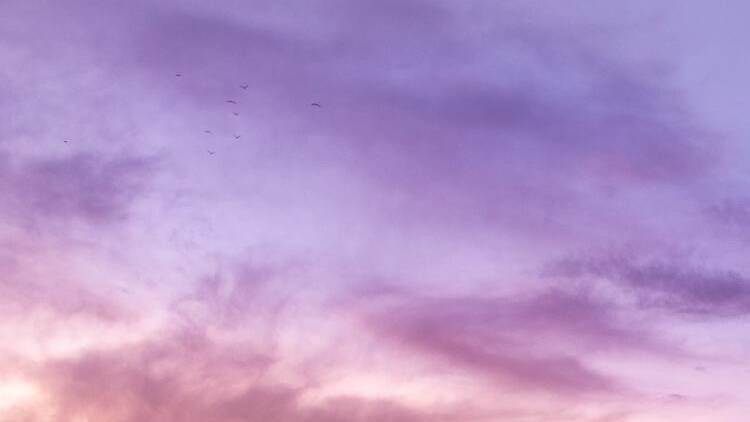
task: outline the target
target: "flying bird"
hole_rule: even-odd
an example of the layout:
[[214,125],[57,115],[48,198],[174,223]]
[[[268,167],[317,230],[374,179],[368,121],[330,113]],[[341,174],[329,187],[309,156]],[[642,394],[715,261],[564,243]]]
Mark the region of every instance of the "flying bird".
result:
[[234,135],[234,139],[240,139],[241,136],[239,135]]
[[204,130],[204,133],[209,134],[213,133],[212,132],[211,130]]
[[318,103],[312,103],[311,106],[317,107],[321,108],[322,106]]
[[176,73],[175,76],[177,77],[181,77],[184,76],[180,73]]
[[235,116],[239,116],[239,113],[237,112],[233,112],[234,117]]
[[240,89],[241,88],[244,90],[248,89],[249,85],[240,85]]
[[207,150],[208,154],[211,155],[215,155],[215,151]]
[[66,144],[67,144],[71,141],[67,140],[62,141]]
[[236,104],[238,103],[234,100],[228,100],[225,102],[232,104]]

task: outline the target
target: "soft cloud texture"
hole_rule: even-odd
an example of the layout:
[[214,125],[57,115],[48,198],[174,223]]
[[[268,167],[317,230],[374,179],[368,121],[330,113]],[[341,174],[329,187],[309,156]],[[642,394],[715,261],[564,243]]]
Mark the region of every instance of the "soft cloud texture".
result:
[[624,290],[635,293],[645,305],[666,308],[676,312],[702,314],[709,316],[729,316],[746,314],[750,309],[750,282],[737,271],[696,268],[677,262],[639,262],[631,257],[615,256],[585,261],[575,260],[564,260],[553,265],[552,274],[573,278],[580,277],[592,277],[613,282],[621,286]]
[[142,192],[145,183],[153,172],[155,161],[144,157],[121,157],[109,158],[86,154],[79,154],[59,159],[35,160],[14,165],[6,162],[2,170],[3,190],[6,195],[6,202],[2,205],[11,213],[17,213],[19,217],[34,220],[44,219],[55,220],[78,220],[95,224],[106,223],[126,217],[130,205]]
[[0,14],[0,338],[0,421],[360,421],[668,422],[744,421],[750,407],[746,391],[748,288],[746,255],[747,127],[738,99],[747,88],[743,45],[745,7],[734,1],[718,6],[666,2],[442,1],[192,1],[9,1]]

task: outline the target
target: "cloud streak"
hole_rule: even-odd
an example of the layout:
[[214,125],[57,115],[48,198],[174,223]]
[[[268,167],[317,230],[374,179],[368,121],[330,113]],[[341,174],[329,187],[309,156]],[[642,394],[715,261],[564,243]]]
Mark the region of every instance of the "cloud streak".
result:
[[750,311],[750,281],[739,272],[730,270],[718,270],[707,268],[695,268],[678,262],[638,260],[624,256],[613,255],[599,259],[580,260],[572,259],[560,261],[552,266],[551,274],[572,278],[591,278],[610,281],[633,293],[647,306],[661,308],[680,313],[722,317],[744,315]]
[[658,340],[650,332],[629,327],[619,318],[614,305],[583,291],[550,290],[525,297],[458,297],[432,298],[392,292],[382,297],[357,303],[365,308],[364,325],[395,346],[410,349],[428,359],[436,358],[447,364],[446,368],[461,369],[493,379],[506,388],[522,388],[553,395],[624,394],[627,389],[614,378],[590,367],[585,356],[610,353],[649,354],[671,356],[677,353],[677,349]]

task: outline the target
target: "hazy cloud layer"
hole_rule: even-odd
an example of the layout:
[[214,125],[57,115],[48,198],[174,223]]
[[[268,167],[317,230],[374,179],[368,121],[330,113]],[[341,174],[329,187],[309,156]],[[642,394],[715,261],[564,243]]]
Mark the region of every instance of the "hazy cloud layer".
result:
[[353,421],[692,422],[710,420],[742,422],[750,409],[745,372],[750,283],[746,264],[748,127],[742,114],[748,64],[742,62],[747,8],[736,1],[717,7],[670,1],[661,2],[447,1],[192,1],[9,0],[0,13],[0,373],[0,421]]

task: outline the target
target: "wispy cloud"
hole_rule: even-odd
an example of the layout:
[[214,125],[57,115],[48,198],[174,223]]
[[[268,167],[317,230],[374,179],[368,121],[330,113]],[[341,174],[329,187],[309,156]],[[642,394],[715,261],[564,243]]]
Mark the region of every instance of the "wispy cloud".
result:
[[596,279],[612,282],[621,287],[624,291],[633,293],[644,306],[660,308],[681,313],[721,317],[741,315],[750,313],[750,280],[737,271],[698,267],[688,263],[666,260],[638,259],[624,255],[608,255],[586,259],[571,259],[559,261],[551,266],[550,274],[572,278]]
[[123,156],[109,157],[93,154],[82,153],[61,158],[33,159],[28,161],[14,162],[6,159],[0,169],[0,185],[6,194],[6,200],[1,207],[5,214],[23,220],[39,224],[42,220],[61,221],[78,221],[94,224],[103,224],[124,220],[133,202],[143,193],[147,183],[154,174],[156,159],[139,156]]
[[[192,1],[5,1],[0,21],[0,336],[11,341],[0,349],[0,387],[9,377],[39,394],[28,404],[0,400],[0,413],[12,408],[11,419],[46,422],[84,418],[117,422],[273,420],[282,422],[473,421],[576,422],[646,420],[691,422],[704,414],[676,409],[675,402],[698,406],[700,396],[736,395],[747,382],[726,367],[745,359],[738,324],[750,311],[750,281],[734,231],[745,232],[750,213],[743,199],[746,147],[716,122],[732,121],[727,102],[710,91],[726,79],[734,96],[745,81],[722,70],[743,68],[736,44],[746,25],[728,37],[730,9],[662,2],[590,3],[393,0]],[[692,350],[701,330],[715,329],[727,359],[702,372]],[[704,32],[711,13],[721,17],[722,24]]]
[[615,378],[590,367],[586,357],[608,352],[634,354],[640,353],[671,356],[677,351],[645,330],[634,329],[618,316],[615,305],[583,291],[569,291],[556,289],[522,297],[430,297],[395,291],[356,301],[356,307],[364,308],[364,325],[393,345],[413,350],[427,359],[437,359],[458,370],[466,370],[495,380],[503,385],[551,394],[590,394],[625,393],[628,388]]

